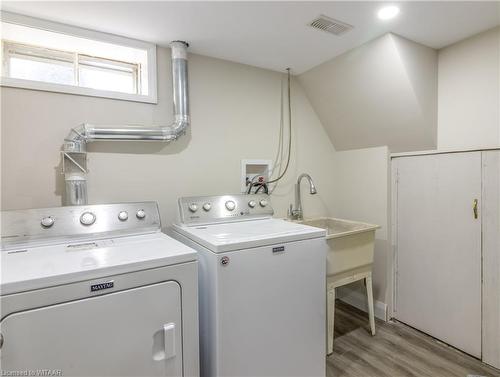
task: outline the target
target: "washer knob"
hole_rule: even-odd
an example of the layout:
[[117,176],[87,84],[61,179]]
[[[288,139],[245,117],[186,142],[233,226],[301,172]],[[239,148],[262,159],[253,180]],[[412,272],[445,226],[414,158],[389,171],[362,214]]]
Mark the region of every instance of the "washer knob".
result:
[[248,206],[251,208],[254,208],[256,206],[256,202],[255,200],[251,200],[248,202]]
[[190,211],[194,213],[195,212],[198,210],[198,205],[195,203],[190,203],[188,207]]
[[41,223],[42,226],[46,228],[48,228],[52,226],[55,222],[55,219],[53,217],[50,216],[42,218]]
[[261,199],[259,203],[261,207],[266,207],[268,205],[268,201],[264,199]]
[[120,211],[118,215],[118,219],[121,221],[126,221],[128,218],[128,212],[126,211]]
[[211,208],[211,203],[207,203],[209,202],[205,203],[203,206],[203,208],[205,211],[209,211]]
[[236,205],[234,201],[230,200],[228,201],[226,201],[225,206],[228,209],[226,210],[233,211],[236,207]]
[[141,209],[136,212],[136,217],[139,219],[144,219],[146,216],[145,210]]
[[96,217],[94,213],[90,212],[85,212],[80,216],[80,220],[81,224],[86,225],[88,226],[93,224],[96,220]]

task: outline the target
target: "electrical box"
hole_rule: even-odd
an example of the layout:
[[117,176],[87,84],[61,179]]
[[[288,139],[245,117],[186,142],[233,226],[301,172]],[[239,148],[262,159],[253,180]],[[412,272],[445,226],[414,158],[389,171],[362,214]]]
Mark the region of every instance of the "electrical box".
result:
[[247,191],[251,182],[255,183],[258,182],[264,182],[268,181],[272,170],[272,160],[250,159],[243,159],[241,163],[241,169],[242,173],[241,178],[241,193],[247,192]]

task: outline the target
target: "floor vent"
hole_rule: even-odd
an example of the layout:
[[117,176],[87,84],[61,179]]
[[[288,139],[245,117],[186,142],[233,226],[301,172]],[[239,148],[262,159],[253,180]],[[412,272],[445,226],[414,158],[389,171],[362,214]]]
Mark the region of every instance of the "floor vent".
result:
[[310,26],[317,29],[339,36],[353,29],[353,26],[348,24],[328,17],[323,15],[321,15],[308,24]]

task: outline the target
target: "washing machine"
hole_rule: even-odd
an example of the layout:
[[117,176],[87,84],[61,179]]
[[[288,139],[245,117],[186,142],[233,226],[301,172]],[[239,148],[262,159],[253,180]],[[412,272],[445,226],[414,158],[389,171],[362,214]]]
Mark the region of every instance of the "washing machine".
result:
[[199,261],[199,287],[201,376],[324,376],[326,348],[325,333],[325,310],[326,253],[327,249],[324,230],[279,219],[272,218],[274,212],[268,195],[226,195],[222,196],[188,197],[179,199],[179,223],[172,226],[171,235],[198,251]]
[[197,255],[194,250],[162,233],[158,208],[155,202],[49,208],[1,212],[2,232],[0,293],[1,306],[0,339],[1,375],[122,376],[199,376],[197,278]]

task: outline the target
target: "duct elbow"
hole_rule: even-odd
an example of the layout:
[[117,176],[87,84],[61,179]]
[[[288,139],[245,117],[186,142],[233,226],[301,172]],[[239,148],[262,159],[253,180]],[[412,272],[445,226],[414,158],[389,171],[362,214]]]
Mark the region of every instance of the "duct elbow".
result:
[[162,128],[163,135],[162,140],[167,142],[171,141],[175,141],[185,134],[187,129],[190,125],[190,121],[189,116],[185,115],[177,115],[176,118],[172,124],[168,126]]
[[174,137],[175,140],[186,133],[188,127],[189,127],[190,123],[189,116],[179,116],[175,121],[173,124],[172,129]]
[[64,144],[63,148],[64,152],[71,153],[77,153],[86,151],[87,132],[87,124],[82,124],[78,126],[71,129],[69,133],[64,140]]

